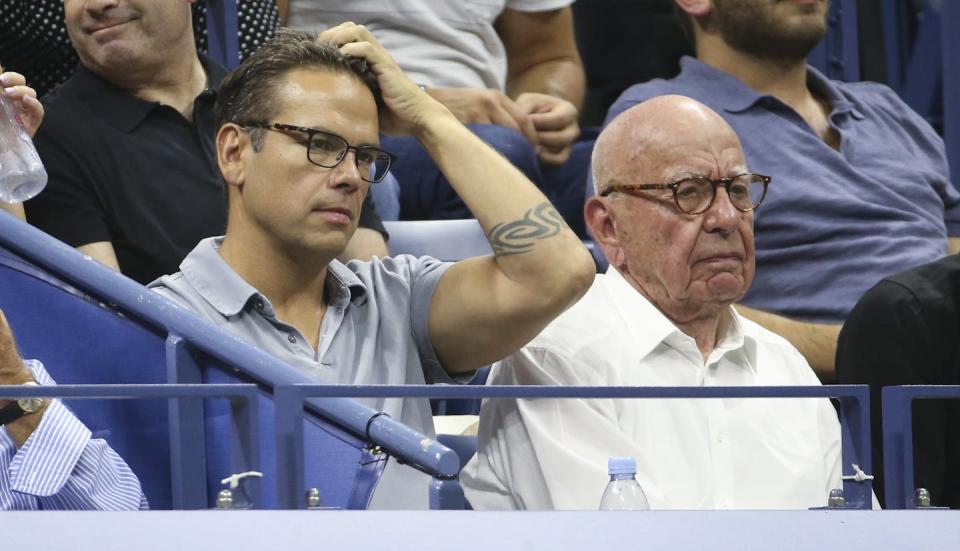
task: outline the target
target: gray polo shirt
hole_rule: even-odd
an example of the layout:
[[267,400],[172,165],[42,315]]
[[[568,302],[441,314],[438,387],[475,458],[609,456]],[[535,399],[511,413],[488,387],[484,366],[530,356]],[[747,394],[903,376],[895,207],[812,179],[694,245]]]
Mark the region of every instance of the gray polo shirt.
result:
[[[329,303],[321,327],[318,348],[314,350],[309,340],[294,327],[277,318],[269,300],[240,277],[224,260],[218,252],[222,236],[202,240],[180,265],[181,272],[161,278],[150,284],[150,288],[293,366],[328,384],[415,384],[453,382],[437,358],[428,334],[429,306],[438,281],[450,265],[432,258],[404,255],[366,262],[352,261],[346,265],[335,260],[329,265],[326,286]],[[434,435],[431,411],[427,399],[367,399],[368,405],[427,435]],[[391,462],[378,489],[374,504],[389,508],[426,506],[426,477],[417,477],[417,496],[407,495],[393,480],[396,464]],[[398,471],[413,472],[407,466]]]

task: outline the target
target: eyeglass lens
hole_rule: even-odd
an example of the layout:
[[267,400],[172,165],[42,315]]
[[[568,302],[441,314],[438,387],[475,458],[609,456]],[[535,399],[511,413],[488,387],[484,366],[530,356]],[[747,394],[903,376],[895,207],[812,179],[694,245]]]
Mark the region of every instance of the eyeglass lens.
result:
[[[323,167],[330,168],[337,166],[347,153],[348,149],[348,143],[340,137],[329,134],[316,133],[312,136],[309,143],[308,157],[311,162]],[[355,163],[362,179],[369,182],[379,182],[384,178],[391,162],[388,154],[376,148],[362,146],[355,148]]]
[[[713,181],[705,178],[693,178],[680,182],[676,189],[676,199],[679,207],[687,213],[695,214],[705,211],[711,204],[714,198],[716,187]],[[755,208],[763,199],[765,192],[765,182],[759,175],[744,174],[739,176],[732,181],[727,189],[730,201],[736,208],[746,211]]]

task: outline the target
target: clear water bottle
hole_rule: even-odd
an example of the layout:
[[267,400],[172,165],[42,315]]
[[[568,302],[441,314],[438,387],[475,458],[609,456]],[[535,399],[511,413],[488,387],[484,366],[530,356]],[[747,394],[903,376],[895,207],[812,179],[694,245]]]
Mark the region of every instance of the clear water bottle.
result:
[[48,176],[30,137],[25,130],[16,120],[17,110],[8,97],[0,92],[0,200],[9,203],[18,203],[34,197],[46,186]]
[[630,456],[620,458],[609,458],[608,463],[608,469],[610,480],[602,496],[599,509],[604,510],[650,510],[649,504],[643,491],[636,479],[636,460]]

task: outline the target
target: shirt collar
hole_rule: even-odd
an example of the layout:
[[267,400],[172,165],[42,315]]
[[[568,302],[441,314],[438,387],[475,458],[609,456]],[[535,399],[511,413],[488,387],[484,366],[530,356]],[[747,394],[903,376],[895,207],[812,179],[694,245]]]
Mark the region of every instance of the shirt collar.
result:
[[[725,111],[735,113],[746,111],[763,98],[769,97],[758,92],[727,72],[704,63],[695,57],[685,56],[680,60],[681,74],[677,79],[694,81],[702,91],[708,90],[712,99]],[[842,93],[839,88],[818,70],[807,65],[807,80],[809,88],[827,98],[832,113],[849,113],[861,120],[862,115]]]
[[645,357],[672,335],[682,333],[669,319],[627,281],[625,277],[615,268],[610,266],[602,279],[602,284],[612,299],[612,303],[619,313],[617,319],[627,324],[627,330],[641,359]]
[[[90,70],[80,62],[71,78],[81,100],[109,124],[123,132],[132,132],[159,103],[142,100]],[[207,87],[203,93],[212,95],[226,74],[226,70],[207,56],[198,54],[207,77]]]
[[[256,306],[267,315],[274,315],[273,308],[268,299],[247,282],[231,268],[218,252],[223,240],[222,236],[203,239],[184,260],[180,267],[184,277],[201,296],[223,316],[230,317],[239,314],[252,300],[261,302]],[[349,303],[362,304],[366,299],[366,287],[356,274],[337,260],[333,260],[328,266],[326,285],[333,305],[345,308]]]
[[[602,284],[610,295],[613,303],[619,314],[618,318],[628,325],[628,332],[639,355],[639,359],[643,359],[661,344],[676,346],[680,340],[686,341],[691,338],[682,332],[651,302],[633,287],[620,272],[611,266],[602,279]],[[731,352],[742,350],[744,361],[734,363],[756,372],[755,351],[756,347],[752,338],[745,334],[741,320],[732,305],[721,317],[719,336],[716,346],[709,359],[712,362]]]

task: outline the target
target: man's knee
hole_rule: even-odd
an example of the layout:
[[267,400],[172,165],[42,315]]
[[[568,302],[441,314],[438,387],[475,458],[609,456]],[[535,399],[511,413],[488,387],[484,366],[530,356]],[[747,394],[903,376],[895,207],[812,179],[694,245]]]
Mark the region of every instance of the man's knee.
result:
[[532,144],[519,132],[510,128],[496,125],[480,124],[472,124],[467,126],[479,137],[504,156],[515,166],[519,169],[532,181],[539,186],[542,182],[539,160]]

